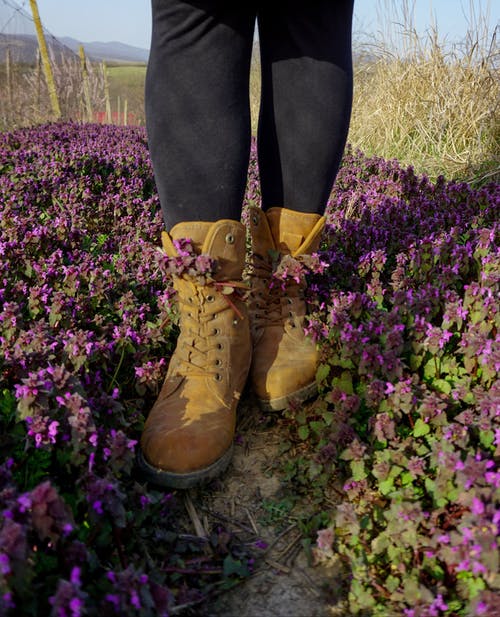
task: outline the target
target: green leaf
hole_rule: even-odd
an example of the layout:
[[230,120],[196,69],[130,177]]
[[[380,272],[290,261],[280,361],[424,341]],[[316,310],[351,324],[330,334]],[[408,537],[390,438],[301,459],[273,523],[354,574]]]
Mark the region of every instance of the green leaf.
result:
[[468,588],[471,599],[472,598],[476,597],[479,593],[485,589],[485,583],[482,578],[475,578],[470,572],[464,571],[458,573],[457,576],[458,579],[463,579],[465,583]]
[[435,490],[435,481],[428,477],[426,477],[424,481],[425,487],[429,494],[433,494]]
[[367,475],[365,468],[364,461],[355,460],[357,461],[351,461],[350,465],[354,481],[359,481],[365,479]]
[[390,541],[386,534],[381,533],[372,540],[371,545],[372,550],[375,554],[379,554],[383,552],[387,549],[390,544]]
[[424,378],[427,379],[433,379],[439,376],[439,373],[437,369],[436,364],[435,358],[433,355],[426,363],[424,367]]
[[324,421],[327,426],[330,426],[333,421],[334,417],[334,413],[329,411],[326,411],[322,413],[322,417]]
[[389,477],[385,480],[379,483],[378,486],[379,491],[384,495],[388,494],[394,490],[394,478]]
[[480,431],[479,436],[481,445],[487,449],[489,449],[492,445],[494,441],[494,434],[492,430],[488,430],[490,431]]
[[393,592],[398,588],[401,582],[399,578],[392,575],[389,575],[386,580],[385,582],[385,586],[388,590],[388,591],[392,593]]
[[435,379],[432,383],[433,388],[434,388],[440,392],[442,392],[446,394],[450,394],[451,390],[451,386],[449,382],[443,379]]
[[316,374],[316,381],[319,385],[320,384],[325,381],[329,374],[331,369],[330,365],[326,364],[320,364],[317,369]]
[[227,555],[224,560],[223,567],[223,577],[227,578],[234,574],[238,576],[243,577],[249,576],[249,572],[247,564],[239,560],[234,559],[231,555]]
[[413,604],[422,597],[421,596],[418,581],[414,578],[406,578],[404,582],[404,596],[407,602]]
[[410,357],[410,367],[412,371],[416,371],[420,366],[422,362],[423,358],[423,354],[411,354]]
[[413,430],[413,435],[415,438],[420,437],[426,435],[430,432],[430,428],[428,424],[424,422],[421,418],[418,418],[415,423]]
[[411,484],[412,484],[413,480],[412,474],[406,471],[401,474],[401,482],[403,486],[407,486]]
[[0,398],[0,414],[5,417],[5,421],[9,422],[15,418],[16,412],[16,399],[14,395],[7,389],[3,389]]
[[363,608],[370,608],[374,606],[375,600],[372,591],[365,589],[364,585],[358,580],[354,579],[351,584],[351,587],[349,595],[350,602],[356,606]]
[[399,547],[394,544],[390,544],[388,547],[387,552],[389,560],[393,563],[399,563],[401,560],[403,552]]
[[352,395],[354,391],[353,392],[352,376],[349,371],[343,371],[340,376],[332,380],[332,386],[337,387],[343,392],[347,394]]
[[305,440],[309,437],[309,428],[307,425],[303,425],[298,428],[298,434],[300,438],[300,439]]
[[322,432],[325,427],[325,425],[323,421],[311,421],[310,424],[310,428],[314,433],[319,434]]

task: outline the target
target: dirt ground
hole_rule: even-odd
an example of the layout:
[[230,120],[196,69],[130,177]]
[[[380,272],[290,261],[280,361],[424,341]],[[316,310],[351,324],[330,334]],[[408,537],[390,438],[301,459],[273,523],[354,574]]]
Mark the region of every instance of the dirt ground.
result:
[[246,541],[263,540],[266,544],[257,556],[252,575],[232,589],[221,594],[208,605],[189,608],[186,614],[207,617],[339,617],[349,614],[342,593],[340,565],[333,563],[328,566],[313,566],[302,544],[303,537],[292,517],[281,516],[277,527],[272,515],[272,504],[279,503],[283,493],[278,471],[274,469],[284,428],[278,422],[266,421],[250,393],[240,403],[236,442],[232,463],[223,477],[207,489],[195,489],[184,494],[184,504],[192,532],[200,536],[207,535],[207,530],[220,523]]

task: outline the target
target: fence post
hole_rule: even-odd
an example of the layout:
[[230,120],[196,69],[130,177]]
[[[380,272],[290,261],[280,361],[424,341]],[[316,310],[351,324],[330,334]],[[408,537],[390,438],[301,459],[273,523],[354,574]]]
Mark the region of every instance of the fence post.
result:
[[12,112],[13,109],[13,83],[12,68],[11,55],[10,48],[7,48],[6,53],[6,73],[7,87],[8,99],[9,107]]
[[38,119],[40,119],[42,115],[41,108],[41,80],[42,82],[41,75],[41,57],[39,47],[36,52],[36,70],[35,75],[37,92],[36,93],[36,112],[38,115]]
[[79,53],[81,64],[84,97],[86,113],[87,122],[92,122],[93,118],[93,113],[90,93],[88,73],[87,69],[85,53],[84,50],[83,45],[79,45]]
[[102,61],[101,66],[103,77],[104,89],[105,105],[106,113],[105,117],[106,119],[106,123],[110,124],[112,123],[111,106],[110,98],[109,93],[109,86],[108,82],[106,65],[104,61]]
[[39,47],[42,60],[42,64],[49,93],[53,113],[56,120],[60,119],[61,113],[54,79],[50,62],[45,38],[36,0],[30,0],[31,9],[36,30]]

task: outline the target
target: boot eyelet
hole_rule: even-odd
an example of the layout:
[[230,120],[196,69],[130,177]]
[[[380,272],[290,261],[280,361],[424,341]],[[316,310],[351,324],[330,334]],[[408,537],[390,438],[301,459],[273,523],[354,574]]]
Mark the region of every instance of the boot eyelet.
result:
[[213,331],[213,335],[219,335],[220,333],[220,329],[218,328],[214,328]]
[[260,224],[259,223],[259,217],[256,215],[252,215],[251,219],[253,224],[256,225]]
[[208,294],[206,298],[207,302],[211,302],[215,301],[215,297],[214,296],[210,294],[209,296]]
[[218,373],[216,374],[215,375],[215,380],[219,382],[222,381],[222,376]]
[[289,317],[293,317],[293,313],[291,312],[289,312],[288,315]]
[[288,304],[290,304],[290,306],[293,302],[291,298],[287,298]]
[[216,359],[215,364],[215,366],[220,366],[222,365],[222,361],[220,359]]
[[293,328],[296,328],[296,324],[294,322],[290,322],[290,326]]
[[223,348],[223,344],[222,343],[218,343],[217,345],[217,349],[220,350],[224,349]]
[[229,244],[234,244],[235,240],[234,234],[228,233],[225,238],[226,243]]
[[239,322],[238,319],[234,319],[232,323],[234,326],[238,325]]

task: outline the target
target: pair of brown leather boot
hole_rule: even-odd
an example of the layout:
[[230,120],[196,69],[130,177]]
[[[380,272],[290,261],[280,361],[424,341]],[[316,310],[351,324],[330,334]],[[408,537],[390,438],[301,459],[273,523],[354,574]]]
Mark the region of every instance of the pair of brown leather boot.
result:
[[242,297],[241,290],[246,251],[246,230],[240,222],[228,220],[180,223],[162,237],[164,251],[170,257],[179,257],[173,242],[188,237],[197,252],[216,260],[217,268],[210,282],[185,274],[174,277],[180,317],[180,333],[161,392],[148,417],[141,440],[139,465],[152,482],[175,488],[188,488],[216,477],[227,467],[231,458],[237,405],[249,373],[253,388],[263,409],[276,410],[285,408],[291,399],[306,400],[316,392],[315,376],[317,363],[317,347],[303,332],[306,305],[304,300],[305,284],[287,280],[279,284],[272,280],[273,270],[283,256],[299,257],[317,250],[325,219],[317,214],[302,213],[282,208],[272,208],[266,212],[251,206],[249,214],[252,271],[248,299]]

